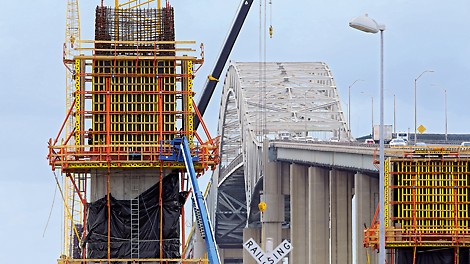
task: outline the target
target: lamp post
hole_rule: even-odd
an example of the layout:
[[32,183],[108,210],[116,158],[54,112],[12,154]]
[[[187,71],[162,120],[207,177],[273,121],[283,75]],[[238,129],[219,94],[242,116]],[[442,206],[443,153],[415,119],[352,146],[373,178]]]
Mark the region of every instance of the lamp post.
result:
[[[447,106],[447,89],[445,88],[440,87],[444,92],[444,106],[445,124],[445,141],[447,144],[448,138],[448,123]],[[430,84],[433,86],[438,86],[439,88],[439,85],[434,84]]]
[[374,98],[372,95],[371,100],[371,134],[373,138],[374,128]]
[[379,143],[379,159],[380,163],[379,172],[379,219],[380,223],[379,234],[379,264],[385,264],[385,229],[384,208],[385,204],[384,193],[384,126],[384,57],[384,49],[383,32],[385,29],[385,25],[380,25],[374,20],[370,18],[366,14],[356,17],[349,22],[349,26],[364,32],[374,34],[380,32],[381,55],[380,58],[381,63],[380,70],[380,123],[379,132],[380,136]]
[[393,130],[395,131],[393,131],[396,135],[396,98],[395,94],[393,95],[394,101],[394,108],[393,121],[394,119],[393,123],[394,121]]
[[432,70],[425,70],[416,78],[414,80],[414,142],[416,145],[417,139],[417,82],[418,80],[424,73],[429,72],[435,72]]
[[[371,135],[373,139],[374,123],[374,98],[375,97],[371,96]],[[364,91],[361,91],[361,93],[367,95]]]
[[447,111],[447,91],[448,90],[444,89],[445,97],[445,140],[447,144],[448,138],[448,121],[447,116],[448,118]]
[[359,81],[364,81],[360,79],[356,79],[350,86],[349,84],[348,91],[348,131],[348,135],[351,140],[351,92],[351,88],[355,83]]

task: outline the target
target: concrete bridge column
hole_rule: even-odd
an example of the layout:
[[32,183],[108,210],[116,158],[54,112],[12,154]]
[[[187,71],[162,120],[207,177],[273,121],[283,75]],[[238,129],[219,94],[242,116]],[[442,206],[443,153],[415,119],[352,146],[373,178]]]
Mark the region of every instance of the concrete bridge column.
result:
[[329,263],[329,170],[324,168],[316,167],[310,167],[308,170],[308,236],[308,263],[315,264],[322,264]]
[[[243,243],[251,238],[253,238],[261,247],[261,229],[257,228],[244,228],[243,231]],[[243,263],[246,264],[257,264],[257,263],[247,250],[243,249],[242,248],[243,254]]]
[[308,264],[309,251],[308,242],[309,227],[308,220],[308,172],[307,167],[293,163],[290,167],[290,187],[291,221],[291,241],[293,248],[289,256],[289,263]]
[[330,173],[330,182],[331,228],[330,232],[331,236],[331,264],[339,264],[352,263],[352,191],[354,180],[354,174],[350,172],[338,170],[332,170]]
[[378,204],[379,196],[379,185],[378,178],[363,174],[357,173],[355,176],[355,190],[356,224],[356,243],[357,245],[355,255],[356,263],[367,263],[367,255],[369,255],[371,264],[377,263],[378,259],[377,252],[367,248],[367,249],[362,246],[362,242],[364,237],[364,224],[368,227],[370,226]]
[[[265,170],[263,181],[263,194],[261,198],[266,204],[266,209],[261,220],[263,229],[262,238],[263,244],[266,240],[266,238],[272,238],[274,248],[282,242],[282,223],[285,219],[284,215],[285,207],[284,196],[282,193],[282,180],[281,165],[278,163],[273,161],[269,161],[268,156],[269,151],[264,151],[264,172]],[[269,146],[269,141],[266,141],[264,146],[266,150]]]

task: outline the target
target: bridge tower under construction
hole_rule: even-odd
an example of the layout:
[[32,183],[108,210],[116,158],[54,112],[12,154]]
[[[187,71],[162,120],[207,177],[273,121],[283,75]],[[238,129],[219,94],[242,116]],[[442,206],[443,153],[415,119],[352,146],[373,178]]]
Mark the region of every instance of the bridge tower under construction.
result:
[[[395,149],[392,156],[385,161],[384,178],[384,191],[385,203],[384,208],[385,246],[389,263],[458,264],[469,263],[470,259],[470,181],[468,174],[470,163],[470,153],[468,147],[452,146],[431,146],[427,147],[420,147]],[[377,218],[378,209],[372,225],[364,230],[364,246],[379,249],[379,222]]]
[[[152,7],[151,1],[131,1],[121,4],[117,3],[113,8],[102,4],[95,9],[95,35],[93,40],[74,40],[74,55],[63,60],[68,70],[68,83],[73,84],[67,94],[66,116],[58,135],[49,142],[49,160],[64,200],[64,245],[58,263],[133,263],[181,261],[184,249],[184,204],[188,196],[189,184],[180,150],[175,145],[179,138],[187,137],[191,150],[191,157],[196,171],[200,174],[218,164],[217,139],[212,139],[207,133],[201,137],[195,132],[193,120],[198,113],[193,101],[193,77],[204,59],[189,55],[196,52],[193,41],[175,41],[174,10],[169,4]],[[198,263],[202,261],[186,259],[184,263]]]

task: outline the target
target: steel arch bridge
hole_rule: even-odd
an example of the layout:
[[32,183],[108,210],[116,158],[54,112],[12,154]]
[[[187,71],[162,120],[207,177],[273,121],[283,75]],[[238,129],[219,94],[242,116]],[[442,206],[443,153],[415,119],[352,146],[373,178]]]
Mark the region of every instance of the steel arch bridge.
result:
[[[263,170],[263,139],[303,139],[307,137],[320,140],[328,140],[332,139],[348,141],[348,129],[341,106],[337,89],[329,67],[324,62],[271,62],[267,63],[249,62],[230,62],[223,88],[219,117],[218,132],[221,137],[221,166],[214,172],[213,181],[218,181],[215,211],[215,226],[217,243],[220,248],[237,248],[242,246],[243,227],[259,225],[259,214],[256,208],[259,201],[259,193],[262,188]],[[285,224],[289,224],[288,213]]]

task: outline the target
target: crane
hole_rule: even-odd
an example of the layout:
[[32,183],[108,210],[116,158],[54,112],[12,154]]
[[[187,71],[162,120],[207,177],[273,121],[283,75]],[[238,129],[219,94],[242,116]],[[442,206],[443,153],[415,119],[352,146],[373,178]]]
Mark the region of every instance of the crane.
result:
[[[81,222],[84,210],[83,205],[80,201],[79,193],[83,191],[85,184],[85,180],[81,174],[70,174],[69,176],[73,181],[67,179],[67,176],[63,181],[64,192],[63,195],[66,210],[64,210],[64,244],[63,253],[67,256],[77,256],[81,255],[79,244],[83,229]],[[78,52],[80,36],[80,24],[79,5],[78,0],[67,0],[66,9],[66,17],[65,38],[63,48],[63,62],[66,68],[66,109],[73,107],[74,101],[74,92],[75,88],[74,73],[74,56],[79,55]],[[74,128],[75,121],[73,116],[66,121],[65,132],[67,136]],[[78,194],[75,190],[75,186],[78,187]],[[76,183],[74,187],[74,181]]]
[[[207,80],[203,89],[201,97],[197,105],[198,109],[202,116],[203,116],[214,91],[219,80],[221,74],[230,54],[243,25],[249,11],[252,5],[253,0],[242,0],[241,4],[231,28],[220,53],[213,69]],[[196,131],[200,123],[199,117],[195,117],[194,124],[194,128]]]

